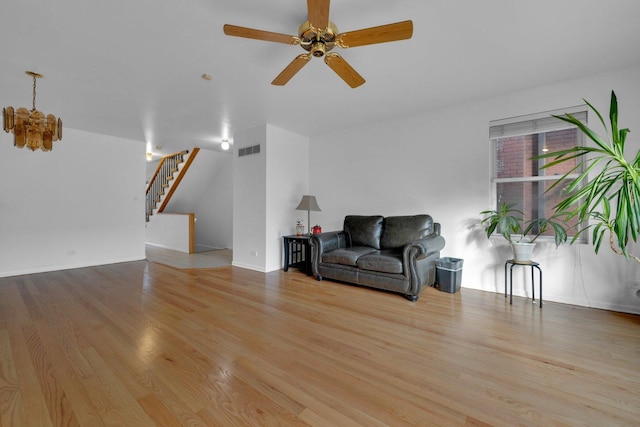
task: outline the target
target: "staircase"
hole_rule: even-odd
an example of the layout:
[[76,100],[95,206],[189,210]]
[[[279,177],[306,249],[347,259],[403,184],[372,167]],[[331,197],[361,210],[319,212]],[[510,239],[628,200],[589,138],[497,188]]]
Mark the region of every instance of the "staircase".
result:
[[154,213],[163,211],[180,182],[199,151],[199,148],[194,148],[190,154],[188,150],[165,156],[161,159],[156,170],[147,187],[146,193],[145,212],[145,217],[147,222]]

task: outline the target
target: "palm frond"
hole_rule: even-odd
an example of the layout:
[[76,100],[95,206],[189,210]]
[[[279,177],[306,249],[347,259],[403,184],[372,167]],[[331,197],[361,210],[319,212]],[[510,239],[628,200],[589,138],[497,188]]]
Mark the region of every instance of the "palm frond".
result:
[[[561,150],[535,157],[533,159],[554,159],[543,166],[543,169],[558,165],[572,159],[579,159],[578,164],[572,167],[570,174],[581,169],[579,177],[573,179],[566,189],[567,195],[554,208],[557,215],[563,215],[568,219],[576,217],[581,224],[586,224],[580,232],[592,227],[592,242],[597,254],[607,231],[611,232],[611,246],[614,251],[630,258],[626,248],[630,241],[637,241],[640,231],[640,150],[630,163],[625,157],[625,142],[630,130],[626,128],[620,129],[618,123],[618,105],[616,93],[612,91],[609,114],[609,127],[598,110],[585,99],[586,104],[595,114],[609,135],[606,139],[570,114],[552,116],[576,126],[596,145]],[[558,185],[559,180],[549,188],[547,192]],[[614,240],[619,247],[619,252],[614,246]],[[571,243],[576,241],[577,235],[572,238]],[[562,178],[568,178],[568,172]]]

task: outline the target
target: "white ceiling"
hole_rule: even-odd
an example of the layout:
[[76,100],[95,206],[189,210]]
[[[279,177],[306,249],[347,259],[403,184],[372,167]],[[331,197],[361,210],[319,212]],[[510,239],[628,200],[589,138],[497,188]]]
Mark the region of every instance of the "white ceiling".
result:
[[[338,51],[368,82],[353,90],[316,57],[284,87],[271,86],[270,81],[302,51],[300,47],[225,36],[221,27],[226,23],[294,35],[307,14],[305,0],[55,0],[3,0],[0,18],[0,106],[31,107],[31,79],[23,73],[29,69],[45,75],[38,83],[37,108],[61,117],[65,127],[151,142],[155,152],[164,153],[194,146],[216,150],[223,138],[232,139],[235,132],[268,123],[309,137],[331,129],[342,128],[528,88],[640,63],[640,0],[332,0],[330,16],[341,32],[412,19],[414,24],[413,39]],[[214,79],[206,82],[200,75],[208,72]]]

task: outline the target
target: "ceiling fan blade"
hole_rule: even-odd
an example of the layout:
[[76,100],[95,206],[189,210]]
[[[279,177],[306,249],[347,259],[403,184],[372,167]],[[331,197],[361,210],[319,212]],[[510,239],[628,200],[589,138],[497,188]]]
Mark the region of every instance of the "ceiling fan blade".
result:
[[413,24],[411,20],[374,27],[338,34],[336,44],[343,48],[354,47],[408,39],[412,37],[413,29]]
[[319,29],[324,29],[328,27],[329,23],[329,18],[330,0],[307,0],[308,12],[308,19],[310,23],[314,28]]
[[355,88],[365,83],[365,79],[337,53],[330,53],[325,56],[325,63],[348,84],[351,88]]
[[281,86],[285,85],[292,77],[306,65],[311,58],[311,54],[301,54],[294,59],[272,82],[272,85],[276,85]]
[[225,24],[223,28],[226,35],[247,38],[293,45],[299,43],[299,39],[294,36],[278,33],[237,26],[228,24]]

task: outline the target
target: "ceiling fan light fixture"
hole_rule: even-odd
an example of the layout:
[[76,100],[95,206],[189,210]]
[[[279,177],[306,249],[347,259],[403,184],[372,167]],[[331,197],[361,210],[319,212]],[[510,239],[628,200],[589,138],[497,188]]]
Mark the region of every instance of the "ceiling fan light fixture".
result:
[[318,41],[313,43],[312,43],[310,51],[313,56],[316,57],[323,57],[326,53],[326,47],[324,43],[325,42]]
[[15,110],[10,106],[3,109],[4,125],[5,132],[14,134],[14,146],[21,148],[26,147],[32,151],[39,149],[43,151],[51,151],[54,141],[62,140],[62,122],[60,118],[57,119],[53,114],[46,115],[36,109],[36,79],[44,76],[40,74],[32,71],[25,71],[25,73],[33,78],[33,87],[32,110],[22,107]]

